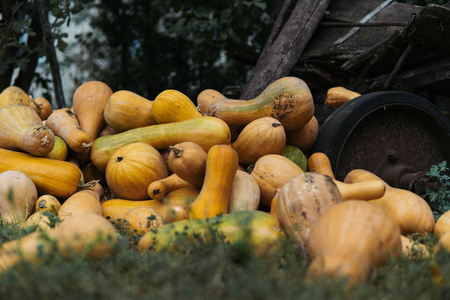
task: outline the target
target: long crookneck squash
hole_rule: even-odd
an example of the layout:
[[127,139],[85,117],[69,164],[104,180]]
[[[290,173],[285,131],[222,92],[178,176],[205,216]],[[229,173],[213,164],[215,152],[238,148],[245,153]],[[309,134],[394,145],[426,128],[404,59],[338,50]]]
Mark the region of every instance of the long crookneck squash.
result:
[[263,117],[270,116],[280,121],[285,130],[292,130],[301,128],[309,122],[314,114],[314,105],[312,95],[308,87],[304,81],[296,77],[283,77],[270,84],[266,88],[260,95],[253,99],[249,100],[234,100],[230,99],[224,100],[222,99],[211,103],[209,109],[209,114],[223,120],[230,125],[245,125],[256,119]]
[[189,141],[199,144],[206,152],[213,146],[219,144],[228,144],[230,141],[230,129],[224,121],[217,118],[202,116],[203,117],[194,118],[184,121],[152,125],[144,127],[132,129],[118,134],[100,137],[95,140],[91,148],[91,160],[100,172],[105,172],[108,161],[114,151],[123,146],[136,142],[142,142],[154,146],[158,151],[181,142]]
[[89,135],[81,128],[77,118],[73,112],[68,108],[62,108],[54,111],[47,119],[46,126],[50,128],[54,133],[65,141],[69,148],[75,152],[81,153],[87,150],[92,144]]
[[204,182],[199,195],[190,206],[189,215],[190,218],[201,218],[214,217],[219,215],[228,213],[229,200],[234,179],[239,164],[238,160],[238,156],[234,149],[229,145],[215,145],[209,150],[206,165],[206,170]]

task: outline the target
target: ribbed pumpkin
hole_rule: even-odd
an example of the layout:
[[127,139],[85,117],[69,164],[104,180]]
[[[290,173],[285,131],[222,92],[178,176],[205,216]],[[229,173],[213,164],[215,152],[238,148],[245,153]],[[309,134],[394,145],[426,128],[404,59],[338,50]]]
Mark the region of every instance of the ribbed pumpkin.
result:
[[114,194],[120,198],[134,200],[141,200],[149,198],[147,191],[149,185],[154,181],[164,178],[168,176],[168,172],[161,154],[153,147],[144,143],[133,143],[120,148],[114,152],[108,161],[105,174],[107,184]]
[[35,98],[37,99],[30,98],[31,100],[29,106],[34,109],[39,116],[43,121],[47,119],[51,114],[53,111],[53,109],[50,102],[46,99],[42,97]]
[[123,132],[130,129],[156,124],[156,122],[153,118],[152,109],[153,102],[133,92],[125,90],[121,90],[113,93],[108,100],[104,112],[104,116],[106,123],[118,132]]
[[0,109],[0,148],[12,150],[21,150],[29,153],[35,156],[44,156],[52,150],[55,142],[55,137],[53,131],[46,126],[42,125],[42,121],[34,109],[28,106],[15,104],[11,104]]
[[276,206],[277,217],[281,225],[291,239],[297,242],[303,252],[306,253],[306,244],[308,240],[311,229],[320,215],[334,205],[343,201],[339,191],[334,182],[327,176],[321,174],[308,172],[294,177],[281,187],[277,195]]
[[286,139],[287,143],[293,145],[297,147],[304,152],[308,152],[314,144],[317,138],[319,130],[319,125],[317,120],[314,115],[309,122],[301,128],[294,130],[286,130]]
[[152,112],[154,120],[159,124],[183,121],[193,118],[203,116],[198,110],[192,101],[184,94],[176,90],[168,89],[170,90],[165,90],[159,94],[157,96],[153,101]]
[[280,154],[285,147],[286,139],[285,131],[282,125],[277,119],[270,117],[264,117],[255,120],[246,125],[239,135],[234,143],[232,143],[232,147],[235,149],[239,156],[239,164],[246,166],[256,162],[261,157],[268,154]]
[[349,278],[351,283],[364,281],[371,270],[376,267],[383,265],[392,255],[397,257],[401,254],[402,246],[399,228],[389,215],[384,210],[368,202],[354,200],[336,204],[323,213],[313,224],[307,244],[308,253],[313,259],[309,267],[308,276],[328,276],[336,278]]
[[25,221],[32,211],[38,197],[38,193],[35,185],[29,176],[22,172],[10,170],[0,173],[0,219],[9,222],[21,222]]
[[258,184],[261,194],[261,198],[260,200],[261,204],[269,208],[271,206],[271,202],[278,190],[292,178],[304,173],[302,169],[287,157],[277,154],[270,154],[260,157],[251,170],[250,173]]

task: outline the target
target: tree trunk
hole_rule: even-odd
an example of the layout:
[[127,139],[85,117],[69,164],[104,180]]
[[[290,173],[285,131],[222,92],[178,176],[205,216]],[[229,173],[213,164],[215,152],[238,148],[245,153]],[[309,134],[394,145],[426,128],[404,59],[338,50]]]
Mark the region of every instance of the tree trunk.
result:
[[59,67],[59,63],[58,62],[51,32],[47,29],[49,26],[47,11],[45,8],[45,1],[43,0],[38,2],[38,6],[39,14],[41,22],[42,30],[44,34],[44,43],[46,47],[46,53],[50,66],[55,94],[55,100],[57,104],[58,108],[62,108],[66,106],[62,85]]
[[3,64],[4,70],[0,75],[0,92],[6,88],[11,85],[11,78],[13,74],[14,68],[14,64],[6,64],[5,61],[6,58],[14,57],[15,46],[7,46],[10,36],[10,30],[8,24],[11,24],[13,17],[12,11],[15,1],[9,0],[5,0],[1,2],[0,9],[1,16],[0,23],[0,64]]
[[42,29],[40,23],[39,14],[35,14],[32,19],[31,28],[35,34],[28,37],[27,47],[31,53],[29,56],[29,59],[26,68],[21,68],[17,77],[14,82],[14,85],[20,87],[29,94],[29,89],[35,74],[35,72],[39,57],[39,48],[42,43],[43,36]]
[[[244,89],[241,95],[241,99],[250,99],[255,97],[261,93],[267,85],[278,79],[287,75],[295,65],[318,25],[324,15],[331,0],[299,0],[296,4],[290,0],[286,0],[278,16],[268,41],[253,71],[253,75],[244,87]],[[285,17],[294,3],[295,5],[288,18]]]

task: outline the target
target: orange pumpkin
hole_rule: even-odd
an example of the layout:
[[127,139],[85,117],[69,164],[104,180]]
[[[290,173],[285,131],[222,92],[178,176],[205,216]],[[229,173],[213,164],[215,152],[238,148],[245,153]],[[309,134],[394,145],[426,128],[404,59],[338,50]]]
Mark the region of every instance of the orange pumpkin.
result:
[[286,136],[284,128],[278,120],[272,117],[263,117],[255,120],[246,125],[239,135],[234,143],[232,143],[232,147],[235,149],[239,156],[239,164],[246,166],[255,163],[261,156],[268,154],[281,154],[286,144]]
[[115,151],[108,161],[105,174],[107,184],[114,194],[120,198],[134,200],[141,200],[148,199],[148,186],[154,181],[164,178],[168,176],[168,172],[161,154],[154,147],[147,144],[138,142],[139,143],[132,143],[122,147]]

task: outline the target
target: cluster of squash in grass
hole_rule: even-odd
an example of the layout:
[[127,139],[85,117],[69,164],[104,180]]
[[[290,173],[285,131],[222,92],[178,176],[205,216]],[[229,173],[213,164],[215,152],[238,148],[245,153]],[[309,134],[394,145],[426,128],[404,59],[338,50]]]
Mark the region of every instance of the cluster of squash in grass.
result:
[[[435,222],[431,210],[424,200],[411,192],[390,187],[371,172],[353,169],[342,182],[335,180],[327,157],[322,152],[305,157],[317,138],[318,128],[312,96],[306,83],[297,77],[284,77],[272,83],[256,98],[249,100],[228,99],[217,91],[209,89],[198,94],[197,106],[184,94],[176,90],[164,90],[153,100],[148,100],[133,92],[124,90],[114,92],[104,82],[92,81],[80,85],[73,95],[73,107],[54,110],[48,104],[40,104],[14,86],[6,89],[0,96],[0,178],[0,216],[3,221],[17,221],[36,225],[57,240],[57,249],[65,254],[82,252],[98,232],[103,232],[99,245],[90,250],[92,256],[111,253],[117,240],[113,222],[134,233],[142,235],[137,248],[174,252],[181,250],[176,242],[182,232],[188,239],[200,239],[206,242],[212,238],[211,228],[218,229],[227,242],[233,243],[245,239],[257,255],[263,256],[280,248],[286,239],[294,241],[302,252],[312,258],[309,276],[327,275],[348,277],[353,281],[363,280],[372,268],[383,264],[390,255],[398,256],[402,251],[411,253],[413,244],[407,237],[413,233],[433,233]],[[0,246],[0,270],[19,263],[19,252],[30,261],[38,260],[36,248],[49,249],[48,239],[36,234]],[[43,209],[54,213],[62,223],[50,229]],[[448,226],[440,226],[442,240],[450,240],[443,232],[449,231]],[[414,242],[414,249],[426,252],[422,246]],[[44,106],[50,111],[43,114]]]

